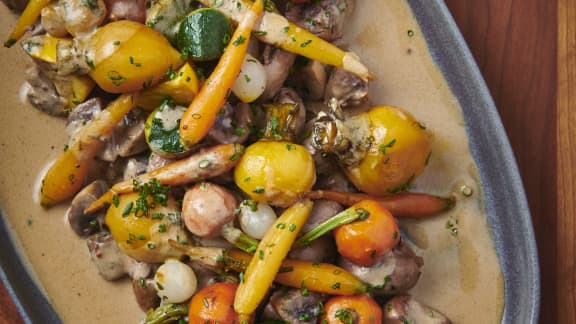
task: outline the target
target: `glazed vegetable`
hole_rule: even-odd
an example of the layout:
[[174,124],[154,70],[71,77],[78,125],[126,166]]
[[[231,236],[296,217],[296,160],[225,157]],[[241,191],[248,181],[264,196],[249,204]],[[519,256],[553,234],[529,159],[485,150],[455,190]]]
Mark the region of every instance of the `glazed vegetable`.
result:
[[355,296],[338,296],[332,297],[324,304],[325,316],[321,321],[322,323],[331,324],[351,323],[360,324],[378,324],[382,323],[382,310],[375,300],[367,295],[357,295]]
[[146,319],[144,320],[144,324],[157,324],[170,323],[182,319],[186,316],[188,312],[188,308],[186,304],[177,304],[167,303],[162,305],[155,309],[148,311],[146,315]]
[[65,150],[51,166],[43,178],[40,193],[40,202],[42,206],[48,207],[70,198],[84,185],[84,181],[90,167],[95,157],[103,146],[104,142],[114,129],[117,123],[132,109],[133,99],[132,95],[127,94],[119,97],[109,105],[106,109],[99,113],[93,121],[87,124],[80,129],[75,137]]
[[[352,295],[365,292],[369,289],[365,284],[349,272],[338,266],[328,263],[323,263],[288,259],[284,259],[274,279],[276,283],[295,288],[304,288],[310,291],[338,295]],[[170,245],[178,249],[190,257],[190,259],[217,270],[226,271],[232,271],[242,273],[246,271],[248,265],[253,258],[259,258],[261,254],[257,252],[253,256],[247,253],[236,250],[228,250],[219,248],[203,247],[193,247],[180,244],[174,241],[169,241]]]
[[442,197],[421,193],[400,193],[381,197],[359,193],[343,192],[324,190],[314,190],[306,193],[302,196],[311,199],[327,199],[335,201],[343,205],[350,206],[363,200],[376,200],[391,213],[395,217],[425,217],[435,215],[449,210],[453,208],[455,204],[455,197]]
[[[287,51],[327,64],[340,67],[357,75],[366,80],[373,77],[369,71],[360,61],[356,55],[350,52],[345,52],[334,45],[325,41],[308,31],[290,22],[284,17],[277,13],[268,11],[263,14],[261,21],[254,28],[254,34],[260,41],[277,46]],[[247,10],[250,6],[249,2],[245,0],[225,0],[221,1],[199,0],[203,5],[213,7],[220,10],[234,21],[241,21],[246,14]]]
[[252,102],[259,98],[265,90],[267,81],[266,71],[261,63],[255,58],[249,54],[246,54],[243,64],[231,90],[241,101],[247,103]]
[[226,46],[230,41],[232,34],[232,27],[227,17],[219,11],[211,8],[201,8],[190,13],[181,21],[177,37],[177,46],[183,56],[194,61],[207,61],[216,59],[221,56]]
[[313,204],[310,200],[304,200],[295,204],[286,210],[277,220],[260,242],[256,251],[246,270],[238,288],[234,301],[234,309],[240,315],[240,319],[247,321],[254,312],[264,297],[270,285],[273,281],[281,267],[283,260],[289,252],[290,248],[302,226],[306,220],[312,208]]
[[141,90],[136,100],[135,106],[148,110],[153,110],[159,107],[162,102],[169,96],[176,104],[188,106],[197,93],[199,88],[200,82],[193,68],[189,63],[185,63],[179,70],[175,71],[169,75],[170,80],[161,83],[151,88]]
[[225,323],[239,323],[238,315],[231,306],[233,302],[238,285],[232,282],[219,282],[203,288],[194,295],[190,301],[189,308],[189,323],[204,323],[208,324]]
[[409,113],[401,109],[389,106],[377,106],[365,112],[344,120],[338,119],[341,113],[334,99],[331,103],[332,114],[321,113],[314,125],[312,136],[312,145],[321,152],[334,154],[343,168],[349,180],[360,190],[371,195],[381,196],[401,192],[407,190],[412,182],[424,169],[431,155],[432,134]]
[[159,156],[170,159],[174,159],[185,155],[190,152],[184,148],[180,142],[179,126],[179,122],[187,107],[176,105],[172,99],[166,98],[157,109],[154,110],[148,117],[144,128],[146,141],[151,151]]
[[277,218],[276,214],[272,208],[266,203],[249,200],[245,200],[240,203],[238,219],[241,229],[248,235],[256,239],[262,239],[271,226],[273,225]]
[[250,8],[250,10],[244,17],[236,29],[224,53],[220,59],[218,64],[188,108],[181,121],[180,128],[180,134],[182,142],[188,148],[193,147],[204,138],[214,124],[218,112],[225,100],[229,90],[233,85],[236,78],[241,68],[250,38],[252,29],[259,18],[263,10],[263,4],[262,0],[257,0]]
[[90,69],[89,74],[102,89],[111,93],[122,93],[136,91],[149,88],[160,82],[166,73],[177,69],[184,63],[180,55],[161,34],[147,26],[133,21],[124,20],[109,23],[98,29],[90,38],[84,53],[84,60]]
[[333,230],[339,253],[346,258],[357,264],[365,266],[369,266],[375,263],[380,256],[387,252],[399,242],[400,238],[400,233],[396,222],[392,215],[379,202],[372,200],[364,200],[355,204],[349,208],[337,214],[314,228],[300,237],[293,245],[296,247],[309,245],[311,241]]
[[169,246],[168,240],[173,239],[183,242],[187,242],[187,235],[182,226],[177,202],[168,194],[169,188],[154,181],[137,185],[138,193],[134,193],[118,196],[113,201],[107,211],[105,221],[114,239],[125,254],[138,261],[156,263],[164,261],[168,257],[176,257],[182,254]]
[[25,8],[8,38],[4,43],[4,47],[10,47],[18,41],[30,26],[34,24],[40,15],[42,9],[50,3],[50,0],[30,0]]
[[400,240],[400,232],[397,223],[391,214],[382,205],[375,201],[365,200],[356,204],[351,207],[363,214],[362,218],[358,221],[347,224],[337,227],[334,231],[335,240],[339,253],[345,258],[357,264],[365,266],[369,266],[375,263],[379,257],[394,247]]
[[271,205],[276,206],[287,207],[299,199],[302,194],[309,191],[316,181],[316,175],[314,161],[308,150],[302,146],[291,142],[294,132],[296,117],[298,113],[298,106],[290,104],[265,105],[268,110],[268,120],[265,133],[261,140],[249,146],[235,169],[234,177],[236,185],[253,200],[260,202],[266,202]]
[[154,283],[158,295],[164,303],[181,303],[186,301],[196,292],[197,286],[197,279],[193,270],[187,265],[174,258],[167,258],[164,262],[157,270],[154,276]]
[[[238,162],[244,151],[244,147],[238,144],[224,144],[208,148],[200,151],[186,158],[172,162],[155,170],[141,175],[136,178],[140,183],[145,183],[153,179],[165,185],[179,185],[214,177],[222,174],[232,169]],[[133,180],[127,180],[116,184],[105,194],[87,208],[84,213],[92,213],[97,211],[112,203],[112,199],[116,195],[133,192]]]

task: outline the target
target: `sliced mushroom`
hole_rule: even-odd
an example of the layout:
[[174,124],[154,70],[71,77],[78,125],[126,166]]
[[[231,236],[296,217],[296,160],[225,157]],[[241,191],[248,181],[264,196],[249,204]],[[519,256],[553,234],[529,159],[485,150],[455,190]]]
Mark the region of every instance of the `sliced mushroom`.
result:
[[101,232],[90,236],[87,240],[87,243],[91,258],[97,268],[100,275],[105,279],[110,281],[118,279],[126,275],[136,279],[148,277],[151,271],[151,266],[147,263],[135,261],[122,252],[109,232]]
[[353,11],[355,1],[351,0],[320,0],[318,1],[311,1],[306,4],[297,4],[290,2],[287,3],[286,12],[285,14],[287,18],[303,28],[308,30],[320,37],[328,41],[333,41],[342,37],[346,21]]
[[341,211],[342,211],[342,206],[336,202],[331,200],[325,200],[321,199],[315,201],[313,208],[308,218],[301,231],[302,233],[306,233],[316,227],[321,223],[327,220]]
[[123,118],[122,122],[117,125],[112,135],[108,141],[104,150],[97,156],[102,160],[111,162],[116,160],[119,157],[128,157],[143,152],[148,149],[145,138],[144,132],[146,117],[145,113],[137,109],[133,109]]
[[302,82],[305,87],[303,91],[305,98],[309,100],[318,100],[323,98],[326,86],[327,80],[326,65],[323,64],[315,60],[310,60],[300,71],[301,78]]
[[92,234],[101,230],[101,225],[98,220],[102,215],[98,213],[87,215],[84,214],[84,209],[94,202],[108,190],[108,186],[106,182],[102,180],[98,180],[89,184],[74,197],[67,212],[67,219],[73,231],[79,236],[83,237]]
[[261,61],[266,72],[267,82],[265,90],[260,97],[260,101],[264,102],[274,97],[283,85],[290,73],[290,68],[294,63],[296,56],[295,54],[288,52],[270,45],[265,45],[264,49],[262,53]]
[[146,172],[148,165],[144,159],[130,158],[128,160],[124,169],[123,176],[123,180],[136,178],[137,176]]
[[337,100],[341,107],[355,106],[366,100],[368,93],[368,85],[367,81],[363,80],[356,75],[339,68],[334,68],[326,85],[324,97],[326,102],[334,98]]
[[414,286],[420,277],[423,261],[421,257],[417,256],[411,248],[403,242],[401,242],[386,254],[382,255],[375,265],[368,267],[359,266],[343,258],[340,261],[340,265],[364,282],[372,286],[373,288],[372,292],[381,295],[391,295],[405,292]]
[[406,323],[427,324],[450,324],[452,323],[445,315],[433,308],[420,302],[410,295],[401,295],[393,298],[386,302],[383,309],[383,324],[402,324]]
[[126,20],[130,20],[142,23],[145,23],[146,19],[146,0],[104,0],[105,3],[108,10],[108,19],[111,21]]
[[168,164],[174,161],[174,160],[163,157],[153,152],[149,156],[147,168],[146,172],[150,172],[155,170]]
[[135,297],[138,304],[143,311],[147,311],[155,308],[160,305],[160,299],[157,294],[154,284],[154,280],[150,278],[137,278],[132,280],[132,286]]
[[89,1],[85,0],[59,0],[57,9],[59,9],[59,14],[62,18],[64,22],[64,26],[70,35],[77,36],[89,33],[96,29],[99,25],[103,23],[107,15],[107,9],[103,0],[93,0]]
[[51,35],[55,37],[64,37],[68,35],[68,33],[65,27],[65,22],[63,18],[60,14],[60,8],[58,3],[53,3],[44,7],[41,11],[41,23],[46,32]]
[[265,318],[280,320],[290,323],[317,323],[319,319],[323,314],[323,308],[322,303],[324,300],[324,296],[318,293],[290,288],[276,290],[272,295],[268,304],[265,308]]
[[324,235],[317,239],[312,241],[309,245],[304,247],[298,248],[294,248],[290,251],[289,258],[303,261],[316,262],[321,262],[330,263],[335,260],[337,255],[336,250],[337,252],[335,243],[333,239],[330,235]]
[[228,103],[225,103],[220,110],[214,125],[207,135],[209,139],[219,144],[242,143],[246,141],[250,133],[251,116],[250,111],[250,106],[245,103],[240,103],[235,107]]
[[58,91],[54,82],[46,72],[40,69],[38,65],[34,64],[26,70],[27,87],[25,95],[26,100],[35,108],[54,116],[64,116],[67,105],[67,101]]
[[69,114],[67,120],[66,129],[66,133],[70,139],[74,138],[77,131],[83,126],[87,123],[94,119],[94,117],[102,111],[102,102],[100,98],[95,97],[88,100],[80,104],[73,109]]

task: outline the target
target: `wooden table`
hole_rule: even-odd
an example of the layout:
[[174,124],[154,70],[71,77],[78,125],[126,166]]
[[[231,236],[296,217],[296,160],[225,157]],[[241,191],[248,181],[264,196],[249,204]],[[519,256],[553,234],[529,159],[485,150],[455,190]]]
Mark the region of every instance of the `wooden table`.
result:
[[[532,213],[538,245],[542,279],[542,290],[540,323],[576,323],[576,240],[574,234],[576,230],[576,129],[576,13],[576,3],[572,0],[446,0],[482,72],[499,110],[517,159]],[[0,284],[0,323],[20,323],[21,319],[4,288]]]

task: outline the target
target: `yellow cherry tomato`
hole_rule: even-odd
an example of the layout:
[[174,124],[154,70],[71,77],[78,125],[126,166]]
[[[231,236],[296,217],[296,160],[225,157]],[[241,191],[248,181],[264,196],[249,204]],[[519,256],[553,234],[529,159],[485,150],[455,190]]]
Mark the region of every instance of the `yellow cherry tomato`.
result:
[[363,114],[362,118],[368,119],[372,140],[371,145],[366,154],[359,164],[345,168],[345,172],[350,180],[357,188],[366,193],[379,196],[399,192],[407,189],[413,179],[419,175],[425,167],[431,152],[432,134],[409,113],[398,108],[387,106],[378,106]]
[[141,202],[139,193],[130,193],[117,197],[107,211],[105,220],[113,237],[122,251],[132,258],[138,261],[154,263],[162,262],[168,257],[176,257],[182,254],[170,247],[167,240],[185,241],[187,237],[180,223],[177,202],[169,196],[165,206],[154,202],[149,198],[148,203],[154,205],[145,213],[138,211]]
[[260,202],[265,202],[275,206],[288,207],[298,200],[301,194],[310,190],[315,182],[316,178],[314,161],[309,152],[301,145],[283,141],[259,141],[249,146],[240,160],[235,170],[235,182],[251,199]]
[[112,93],[121,93],[137,91],[156,85],[167,72],[174,71],[184,63],[179,52],[173,48],[163,35],[147,26],[133,21],[124,20],[107,24],[96,31],[89,40],[84,51],[85,61],[90,69],[90,75],[103,90]]

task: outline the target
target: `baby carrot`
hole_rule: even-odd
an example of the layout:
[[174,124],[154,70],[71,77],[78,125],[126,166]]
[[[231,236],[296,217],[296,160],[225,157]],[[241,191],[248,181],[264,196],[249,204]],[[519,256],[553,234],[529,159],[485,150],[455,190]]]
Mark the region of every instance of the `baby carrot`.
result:
[[25,8],[8,38],[4,43],[4,47],[10,47],[17,42],[30,26],[34,24],[40,15],[43,8],[51,2],[51,0],[30,0]]
[[87,124],[79,131],[79,135],[76,138],[49,168],[42,181],[40,193],[40,202],[42,206],[47,207],[58,203],[72,197],[82,186],[92,162],[104,144],[107,136],[111,134],[119,121],[130,111],[133,105],[133,94],[123,94],[114,101],[104,110],[97,115],[94,120]]
[[282,262],[288,253],[298,233],[308,217],[312,208],[313,204],[310,200],[304,200],[297,203],[290,207],[278,218],[274,224],[262,239],[244,274],[237,291],[234,302],[234,309],[240,316],[241,321],[247,322],[258,306],[261,302],[281,267]]
[[243,153],[244,147],[239,144],[223,144],[207,148],[196,153],[186,158],[172,162],[153,171],[143,174],[132,180],[127,180],[117,183],[107,192],[84,210],[84,213],[89,214],[102,209],[108,204],[112,203],[114,195],[133,192],[134,188],[134,181],[141,183],[145,183],[153,179],[164,185],[179,185],[201,180],[216,176],[227,172],[235,166]]
[[454,197],[441,197],[423,193],[402,193],[378,197],[360,193],[343,192],[324,190],[316,190],[304,194],[303,197],[311,199],[326,199],[333,200],[343,205],[350,206],[363,200],[375,200],[379,202],[396,217],[425,217],[435,215],[439,213],[447,211],[453,208],[455,203]]
[[263,10],[263,0],[257,0],[253,4],[236,29],[224,53],[221,57],[216,67],[204,84],[182,117],[180,125],[180,137],[184,146],[188,148],[192,148],[205,137],[215,122],[217,113],[221,108],[240,71],[247,49],[253,27],[258,20]]
[[[365,80],[372,79],[373,76],[368,69],[359,59],[355,54],[348,52],[342,50],[336,46],[322,39],[305,29],[298,26],[276,12],[266,11],[262,16],[261,22],[254,26],[254,35],[262,42],[276,46],[288,51],[320,62],[326,64],[338,67],[355,74]],[[203,0],[199,0],[203,5],[210,6],[219,10],[229,17],[232,21],[240,21],[244,16],[249,5],[249,1],[245,0],[225,0],[221,1]]]

